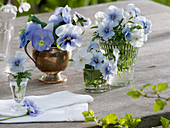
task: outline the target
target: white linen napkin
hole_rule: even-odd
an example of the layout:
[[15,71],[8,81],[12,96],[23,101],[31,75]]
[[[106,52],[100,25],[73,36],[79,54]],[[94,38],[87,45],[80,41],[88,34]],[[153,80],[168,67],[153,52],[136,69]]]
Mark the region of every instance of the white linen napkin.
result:
[[[58,92],[47,95],[39,96],[29,96],[25,97],[35,102],[36,105],[41,109],[42,113],[35,117],[26,116],[24,117],[16,118],[4,121],[0,121],[0,123],[12,123],[31,122],[38,122],[65,121],[83,121],[84,119],[83,115],[82,117],[82,112],[88,110],[88,103],[93,101],[93,99],[91,96],[87,95],[76,94],[66,91],[60,91],[62,92]],[[11,116],[16,116],[24,114],[25,113],[18,113],[11,111],[10,106],[15,103],[14,102],[11,98],[11,100],[0,100],[0,115],[3,115],[2,119],[3,118]]]

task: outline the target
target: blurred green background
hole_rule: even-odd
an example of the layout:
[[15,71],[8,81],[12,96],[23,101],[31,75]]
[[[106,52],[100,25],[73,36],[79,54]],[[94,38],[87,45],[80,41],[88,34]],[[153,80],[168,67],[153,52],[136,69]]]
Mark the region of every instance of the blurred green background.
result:
[[[72,8],[80,7],[89,5],[93,5],[103,3],[117,1],[121,1],[119,0],[27,0],[27,2],[31,4],[31,10],[30,8],[29,12],[18,13],[17,17],[18,16],[22,16],[35,13],[52,12],[57,7],[64,7],[66,5],[70,6]],[[170,6],[170,0],[152,0],[154,1],[165,5]],[[18,0],[11,0],[12,2],[12,4],[16,5],[18,7],[19,5],[17,1]],[[9,1],[7,0],[0,0],[1,1],[5,2],[3,3],[5,4]]]

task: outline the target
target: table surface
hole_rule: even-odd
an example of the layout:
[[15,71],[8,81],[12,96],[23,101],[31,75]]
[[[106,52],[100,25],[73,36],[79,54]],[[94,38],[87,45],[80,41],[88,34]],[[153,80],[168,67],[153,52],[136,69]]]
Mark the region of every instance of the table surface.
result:
[[[133,83],[126,87],[120,87],[114,88],[108,92],[97,94],[88,94],[94,97],[94,102],[89,104],[89,109],[95,110],[95,115],[100,118],[110,113],[114,113],[119,115],[119,117],[123,116],[128,113],[132,114],[136,117],[146,117],[140,125],[139,127],[144,128],[151,126],[150,120],[152,120],[152,123],[157,123],[158,118],[161,114],[165,115],[170,118],[169,110],[170,106],[169,103],[162,112],[155,113],[152,108],[154,103],[154,99],[147,99],[143,98],[137,99],[133,99],[125,94],[132,89],[130,88],[139,88],[143,85],[147,83],[151,83],[156,84],[161,82],[170,84],[170,24],[170,8],[150,1],[140,0],[136,0],[132,1],[123,1],[84,7],[73,9],[72,12],[76,11],[92,19],[92,26],[95,24],[94,14],[99,11],[104,11],[109,5],[114,5],[125,8],[127,4],[132,2],[141,9],[143,15],[153,22],[152,33],[148,37],[148,41],[144,45],[139,51],[138,56]],[[73,63],[70,63],[67,69],[62,73],[67,76],[68,80],[66,83],[54,84],[45,84],[38,81],[37,79],[42,73],[35,67],[34,63],[28,60],[26,66],[27,69],[34,69],[32,79],[29,83],[27,90],[26,95],[39,95],[48,94],[59,91],[66,90],[76,93],[83,94],[87,94],[84,90],[83,77],[82,70],[76,70],[73,65]],[[7,127],[10,128],[22,128],[20,127],[29,128],[35,128],[58,127],[56,128],[65,127],[73,128],[88,127],[96,125],[83,122],[62,122],[58,123],[54,122],[49,123],[37,123],[15,124],[0,124],[1,128]],[[0,69],[0,99],[7,99],[11,98],[11,94],[9,84],[7,80],[7,75],[8,74],[4,73],[9,71],[9,66],[6,61],[2,61]],[[14,55],[15,51],[19,50],[19,41],[18,34],[19,30],[25,27],[26,23],[28,17],[20,17],[16,19],[16,25],[15,36],[13,40],[10,45],[10,51],[11,55]],[[87,46],[92,36],[93,31],[89,28],[85,28],[86,32],[83,36],[83,47]],[[49,17],[52,13],[44,13],[36,15],[43,21],[47,22]],[[170,95],[170,90],[162,94],[167,97],[169,93]],[[31,53],[31,46],[29,51]]]

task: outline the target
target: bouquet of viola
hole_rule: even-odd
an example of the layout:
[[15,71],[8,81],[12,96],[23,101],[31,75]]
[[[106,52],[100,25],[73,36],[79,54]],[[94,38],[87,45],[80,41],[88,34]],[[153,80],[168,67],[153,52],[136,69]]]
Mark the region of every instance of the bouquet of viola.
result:
[[36,16],[30,15],[29,16],[27,25],[20,33],[20,48],[25,47],[30,41],[32,44],[33,48],[41,52],[41,51],[48,50],[52,47],[57,47],[62,50],[73,51],[76,47],[80,47],[82,45],[82,41],[81,36],[84,32],[81,28],[80,26],[85,27],[89,26],[91,23],[91,19],[87,18],[76,12],[72,17],[71,13],[70,15],[71,9],[67,4],[65,7],[60,7],[56,8],[54,12],[50,17],[47,23],[40,21]]

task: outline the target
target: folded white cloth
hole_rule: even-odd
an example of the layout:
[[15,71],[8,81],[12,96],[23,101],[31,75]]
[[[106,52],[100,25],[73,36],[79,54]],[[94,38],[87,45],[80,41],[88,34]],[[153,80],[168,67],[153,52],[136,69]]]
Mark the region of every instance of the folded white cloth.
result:
[[[82,117],[82,112],[88,110],[88,103],[93,101],[93,99],[91,96],[87,95],[76,94],[67,91],[63,91],[59,92],[53,93],[49,95],[37,96],[31,96],[25,97],[35,102],[36,105],[41,109],[42,113],[35,117],[28,116],[17,118],[12,119],[4,121],[0,121],[0,123],[12,123],[31,122],[39,122],[58,121],[83,121],[84,119],[83,115]],[[1,118],[4,118],[10,116],[15,116],[20,115],[25,113],[18,113],[11,111],[10,106],[15,103],[14,102],[11,98],[11,100],[0,100],[0,115],[4,116]]]

